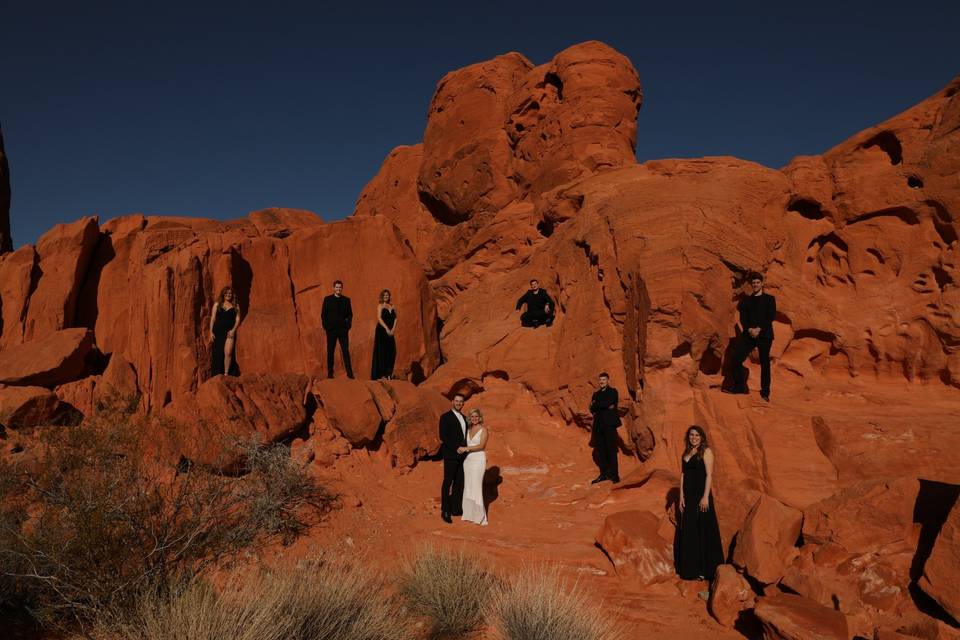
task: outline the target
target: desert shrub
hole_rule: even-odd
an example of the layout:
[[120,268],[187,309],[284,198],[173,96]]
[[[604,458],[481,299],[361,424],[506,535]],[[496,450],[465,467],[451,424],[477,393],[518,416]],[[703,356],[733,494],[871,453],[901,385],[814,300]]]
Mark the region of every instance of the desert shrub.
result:
[[383,584],[368,571],[346,563],[322,559],[299,568],[262,574],[233,574],[222,589],[214,589],[200,578],[163,594],[149,593],[144,596],[125,619],[105,619],[90,634],[97,640],[406,640],[411,637],[403,623],[395,600],[384,595]]
[[585,594],[577,585],[564,583],[556,570],[543,568],[525,571],[511,578],[504,589],[497,593],[490,611],[492,623],[504,640],[618,640],[622,637],[610,621],[614,616],[597,605],[590,603]]
[[138,594],[152,591],[162,594],[172,583],[227,564],[244,551],[296,538],[333,505],[335,497],[312,481],[291,462],[284,447],[260,447],[254,442],[245,443],[238,477],[227,477],[182,463],[178,468],[157,462],[151,454],[153,419],[122,412],[101,412],[81,426],[46,430],[40,450],[21,465],[0,465],[0,603],[26,609],[43,622],[86,621],[108,610],[129,608]]
[[459,638],[479,630],[484,624],[484,610],[488,605],[496,581],[493,575],[487,572],[474,557],[466,555],[463,551],[453,552],[426,546],[418,552],[401,572],[399,583],[399,591],[413,612],[428,619],[430,626],[429,635],[433,638]]

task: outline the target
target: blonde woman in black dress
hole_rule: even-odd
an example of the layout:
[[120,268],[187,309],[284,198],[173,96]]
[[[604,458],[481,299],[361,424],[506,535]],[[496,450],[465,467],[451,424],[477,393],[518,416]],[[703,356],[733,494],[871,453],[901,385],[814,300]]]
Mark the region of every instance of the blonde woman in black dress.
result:
[[218,300],[212,308],[210,326],[210,333],[212,342],[211,353],[211,375],[236,375],[236,369],[233,357],[236,331],[240,323],[240,310],[236,303],[236,296],[231,287],[227,286],[222,289]]
[[377,325],[375,331],[374,346],[373,350],[371,379],[375,380],[382,379],[392,379],[396,356],[396,341],[394,336],[397,316],[396,311],[391,301],[392,296],[388,289],[384,289],[380,294],[377,310]]

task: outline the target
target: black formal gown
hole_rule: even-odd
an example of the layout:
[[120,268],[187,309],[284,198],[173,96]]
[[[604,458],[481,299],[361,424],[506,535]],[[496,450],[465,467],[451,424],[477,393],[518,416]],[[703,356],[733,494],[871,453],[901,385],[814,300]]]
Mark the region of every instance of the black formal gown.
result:
[[[376,380],[392,376],[396,357],[396,341],[394,336],[388,333],[379,322],[376,326],[373,353],[371,379]],[[381,308],[381,320],[393,331],[396,321],[396,311],[393,309]]]
[[693,580],[702,576],[709,580],[713,579],[718,565],[723,563],[724,559],[718,523],[714,507],[712,491],[709,500],[709,508],[704,512],[700,511],[699,506],[706,484],[706,468],[703,459],[693,455],[690,460],[682,462],[684,476],[682,489],[685,503],[684,510],[680,517],[679,526],[675,547],[678,573],[682,579]]
[[[225,373],[225,344],[229,332],[234,326],[237,314],[236,307],[232,307],[226,310],[218,305],[213,327],[214,339],[212,349],[212,362],[211,375],[221,375]],[[230,375],[236,375],[237,369],[235,359],[231,366]]]

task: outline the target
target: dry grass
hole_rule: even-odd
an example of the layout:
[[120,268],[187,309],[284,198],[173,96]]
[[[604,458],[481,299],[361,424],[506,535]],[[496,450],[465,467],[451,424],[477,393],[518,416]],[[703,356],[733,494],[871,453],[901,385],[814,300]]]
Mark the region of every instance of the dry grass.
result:
[[484,611],[488,606],[496,580],[477,560],[461,551],[452,552],[426,546],[407,565],[402,572],[399,581],[399,590],[413,612],[428,619],[430,626],[428,633],[429,638],[461,638],[477,631],[485,625]]
[[215,590],[199,579],[164,595],[152,594],[142,598],[132,614],[124,619],[104,619],[91,634],[95,640],[411,640],[395,601],[384,595],[382,583],[369,572],[344,563],[322,560],[294,570],[254,575],[236,575],[229,579],[222,590]]
[[284,447],[263,448],[248,442],[243,452],[244,467],[235,478],[183,466],[177,470],[152,460],[147,419],[129,413],[102,411],[81,426],[52,429],[46,435],[42,452],[21,466],[0,465],[0,604],[29,612],[46,624],[84,623],[114,609],[128,610],[140,592],[169,589],[180,580],[229,563],[241,553],[298,537],[333,504],[334,497],[313,482],[291,462]]
[[555,569],[538,569],[525,571],[509,580],[505,589],[498,593],[491,609],[491,621],[504,640],[620,640],[624,638],[611,621],[615,616],[598,605],[590,603],[585,594],[576,584],[564,583]]

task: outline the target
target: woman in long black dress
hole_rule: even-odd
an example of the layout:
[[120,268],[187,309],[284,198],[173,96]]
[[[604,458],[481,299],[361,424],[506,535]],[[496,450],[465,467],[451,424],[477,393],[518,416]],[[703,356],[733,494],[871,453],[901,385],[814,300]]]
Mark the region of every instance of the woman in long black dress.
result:
[[240,321],[240,311],[236,303],[236,297],[231,287],[227,286],[222,289],[218,301],[214,304],[211,314],[210,330],[212,339],[211,356],[212,363],[211,376],[226,374],[231,375],[237,375],[237,369],[233,358],[234,354],[235,333]]
[[394,335],[396,323],[396,311],[391,301],[391,292],[385,288],[380,295],[377,310],[377,325],[375,331],[374,346],[373,350],[371,379],[375,380],[382,379],[392,379],[396,355],[396,341]]
[[698,426],[690,426],[685,437],[686,445],[682,460],[679,531],[677,538],[677,571],[681,578],[686,580],[713,579],[718,565],[724,561],[718,523],[713,503],[711,487],[714,462],[714,452],[709,448],[704,430]]

